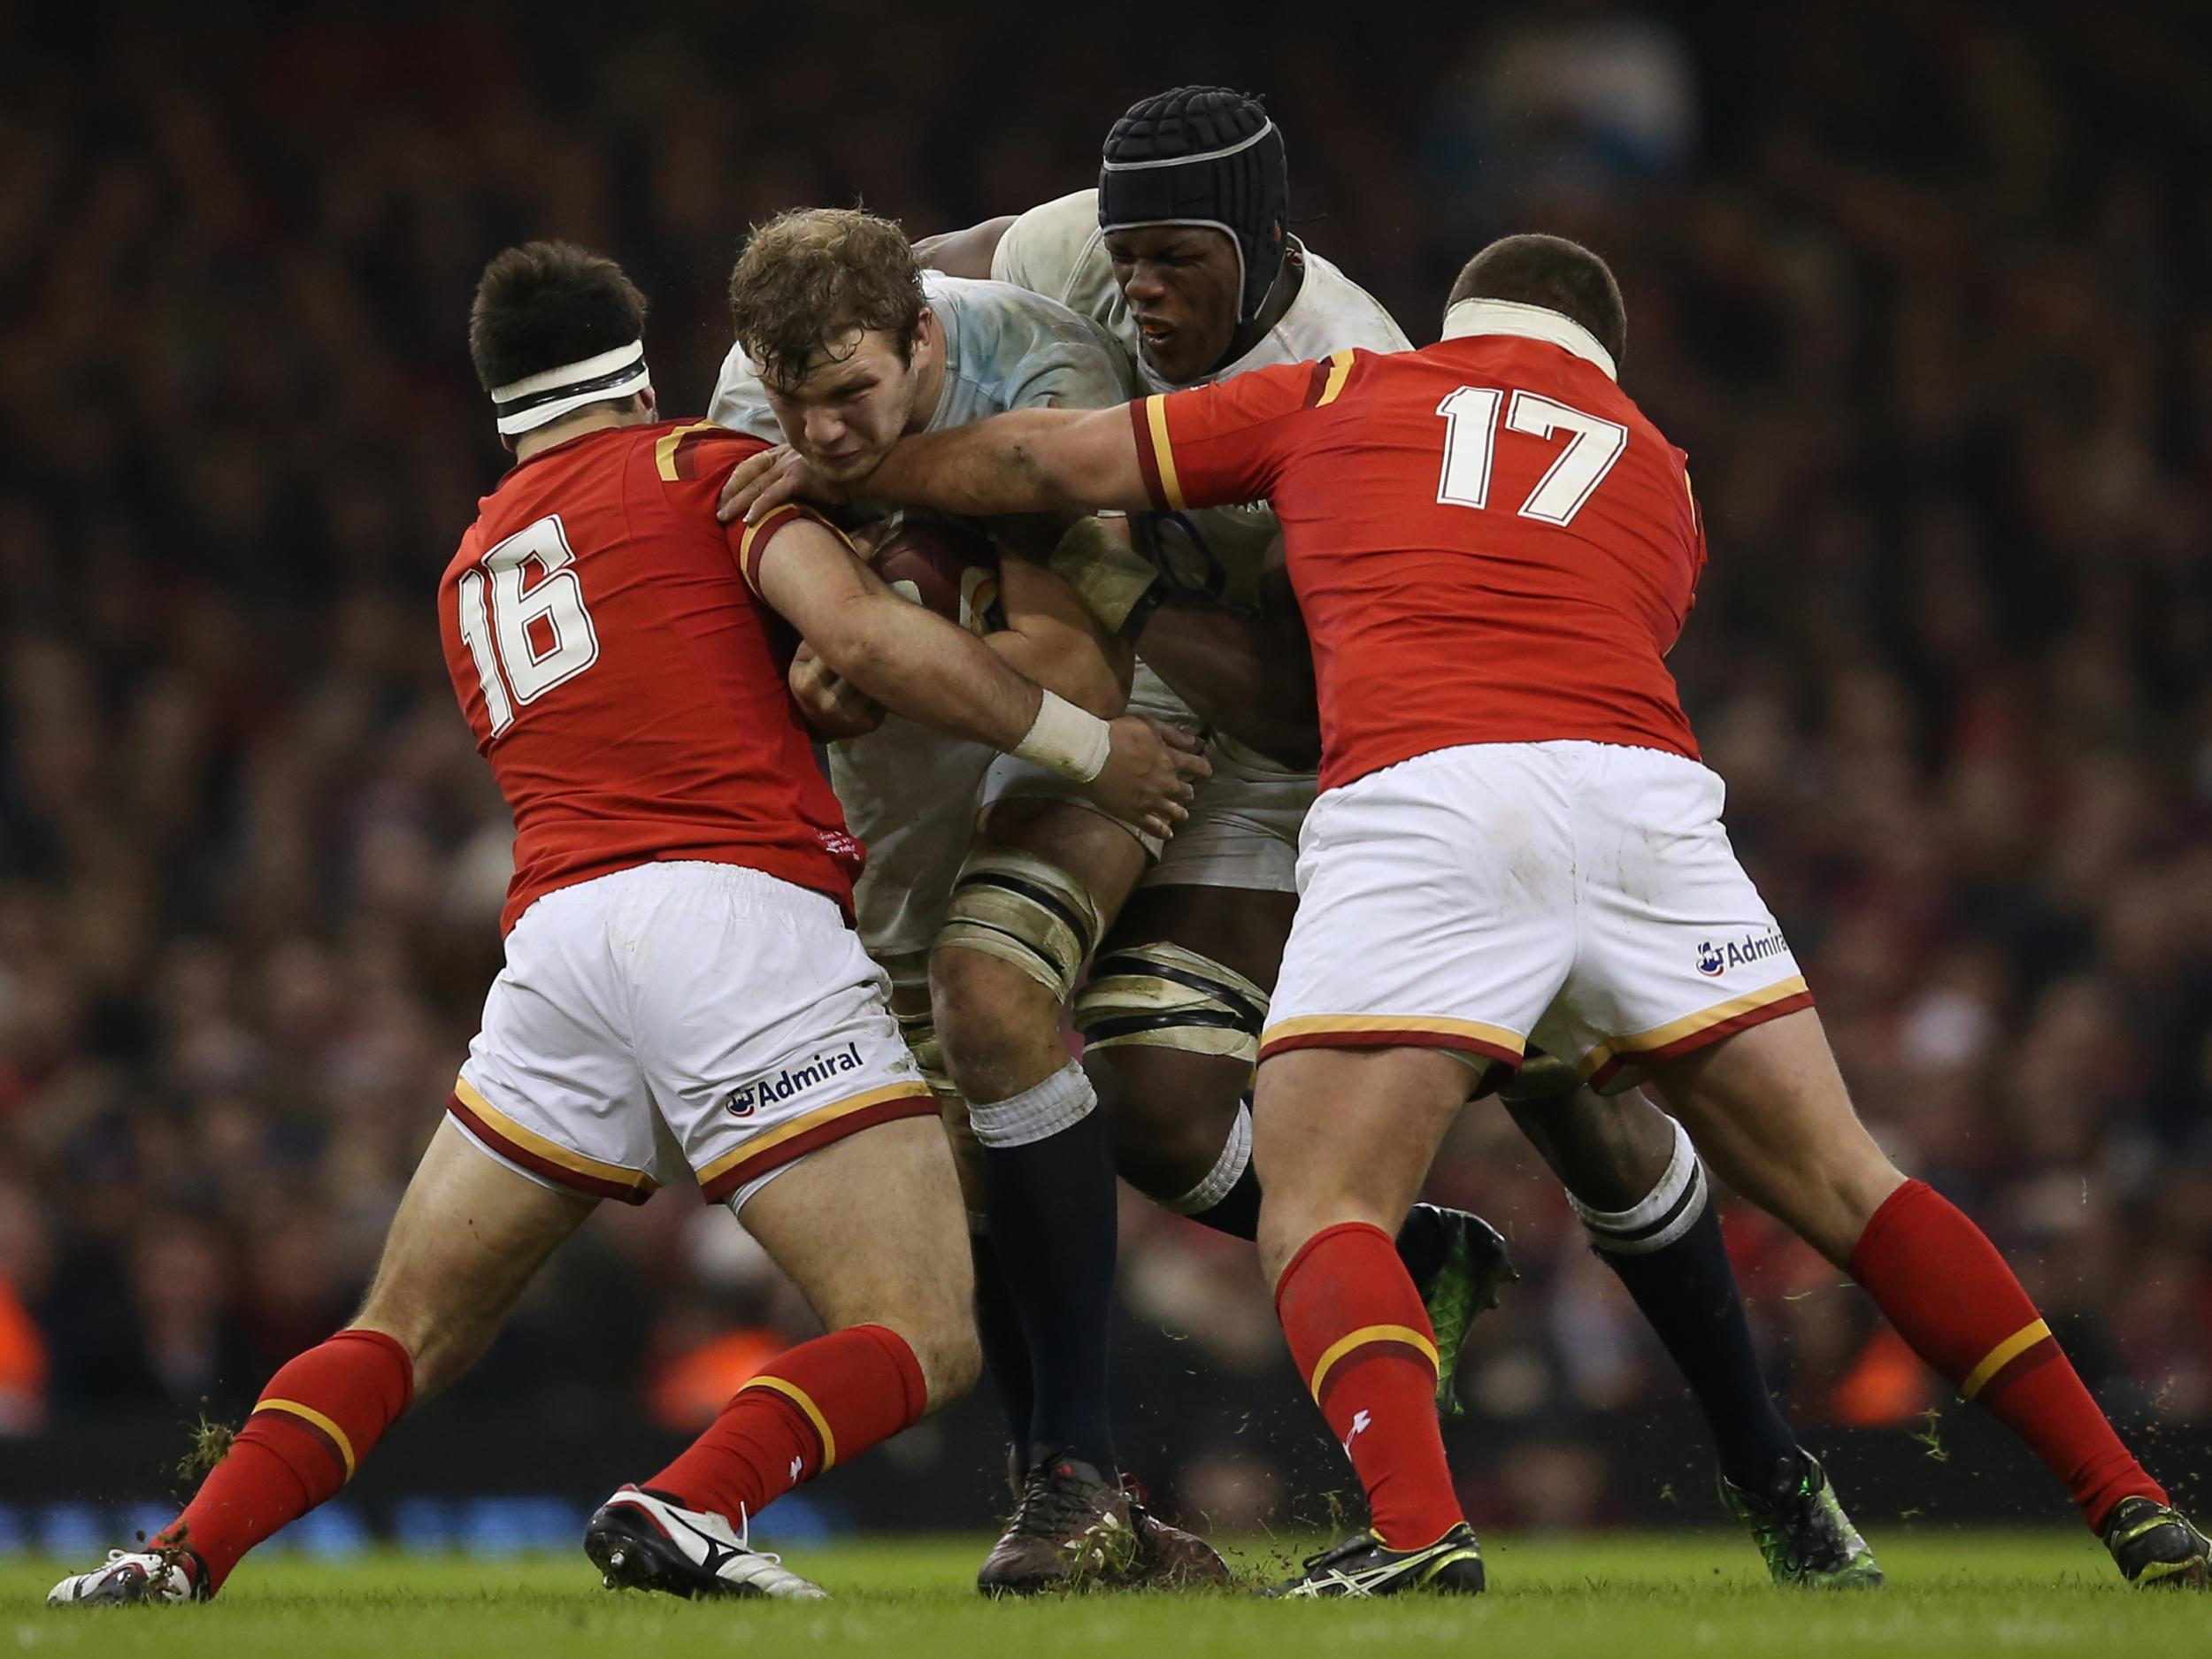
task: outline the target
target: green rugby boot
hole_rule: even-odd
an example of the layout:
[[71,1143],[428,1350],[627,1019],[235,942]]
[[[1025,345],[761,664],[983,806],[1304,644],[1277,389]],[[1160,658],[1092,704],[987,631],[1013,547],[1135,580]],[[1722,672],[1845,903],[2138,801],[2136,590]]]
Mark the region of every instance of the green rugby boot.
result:
[[1882,1586],[1885,1578],[1871,1552],[1841,1506],[1820,1463],[1809,1452],[1779,1461],[1764,1494],[1752,1494],[1720,1476],[1717,1486],[1724,1507],[1749,1530],[1776,1585],[1828,1589],[1869,1589]]
[[1519,1279],[1502,1235],[1478,1215],[1425,1203],[1414,1206],[1396,1240],[1400,1255],[1421,1296],[1433,1330],[1438,1356],[1437,1406],[1440,1415],[1451,1418],[1463,1410],[1454,1386],[1457,1358],[1471,1325],[1480,1314],[1498,1305],[1500,1286]]
[[2110,1515],[2101,1538],[2129,1583],[2143,1587],[2212,1589],[2212,1540],[2174,1509],[2144,1496],[2124,1499]]

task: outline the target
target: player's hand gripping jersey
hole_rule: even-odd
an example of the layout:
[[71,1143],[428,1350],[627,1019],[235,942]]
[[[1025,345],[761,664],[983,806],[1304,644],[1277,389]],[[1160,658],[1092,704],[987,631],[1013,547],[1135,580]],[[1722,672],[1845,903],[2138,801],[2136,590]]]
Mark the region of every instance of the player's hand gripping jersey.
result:
[[761,443],[703,422],[595,430],[518,465],[487,499],[440,586],[441,622],[460,703],[516,818],[515,872],[503,916],[507,952],[448,1110],[480,1147],[539,1181],[636,1202],[689,1167],[707,1198],[741,1203],[798,1156],[876,1123],[934,1110],[884,1002],[884,982],[844,919],[861,855],[817,768],[786,683],[796,637],[748,585],[762,554],[800,509],[726,531],[713,513],[722,478]]
[[1312,637],[1323,720],[1323,790],[1301,837],[1298,909],[1261,1054],[1302,1047],[1434,1046],[1516,1064],[1531,1038],[1600,1087],[1634,1081],[1637,1066],[1810,1004],[1793,953],[1727,843],[1719,780],[1702,766],[1663,659],[1686,618],[1706,548],[1684,460],[1615,384],[1610,358],[1588,334],[1553,311],[1495,301],[1455,306],[1442,342],[1394,357],[1353,352],[1132,404],[1138,461],[1153,499],[1168,505],[1266,495],[1284,524],[1290,573]]
[[464,711],[516,819],[515,872],[502,921],[507,929],[544,893],[644,862],[689,860],[745,864],[848,903],[862,856],[813,761],[785,680],[797,636],[749,589],[739,570],[740,550],[755,558],[791,517],[780,514],[742,537],[726,534],[713,515],[715,495],[731,466],[764,446],[757,440],[700,423],[630,426],[588,434],[515,466],[487,498],[441,582],[438,608],[448,664]]

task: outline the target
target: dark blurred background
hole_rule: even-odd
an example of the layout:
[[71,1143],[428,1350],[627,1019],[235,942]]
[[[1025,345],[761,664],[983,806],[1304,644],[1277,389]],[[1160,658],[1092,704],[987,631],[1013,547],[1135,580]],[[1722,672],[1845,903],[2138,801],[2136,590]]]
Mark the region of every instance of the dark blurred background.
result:
[[[1021,208],[1090,182],[1105,127],[1136,96],[1196,79],[1265,92],[1288,137],[1296,230],[1431,341],[1451,273],[1491,234],[1540,227],[1590,241],[1617,265],[1631,303],[1626,387],[1694,460],[1714,557],[1675,668],[1729,797],[1733,836],[1805,960],[1861,1107],[1899,1159],[1970,1206],[2011,1253],[2087,1377],[2187,1495],[2212,1433],[2212,64],[2194,8],[2104,4],[1409,7],[1188,0],[1167,12],[1043,14],[1027,3],[902,8],[820,0],[803,6],[0,6],[0,1548],[115,1540],[115,1502],[159,1504],[192,1420],[237,1414],[274,1365],[344,1321],[496,971],[508,824],[447,687],[431,611],[437,573],[504,459],[464,354],[464,313],[481,262],[511,240],[559,234],[617,254],[652,297],[656,379],[672,413],[702,407],[726,342],[720,290],[746,224],[790,204],[864,201],[921,234]],[[671,1193],[641,1211],[611,1206],[557,1263],[480,1372],[398,1434],[310,1539],[565,1537],[572,1510],[705,1418],[751,1363],[808,1330],[804,1310],[726,1214]],[[1452,1441],[1478,1521],[1536,1526],[1713,1515],[1703,1444],[1671,1372],[1500,1112],[1470,1111],[1433,1183],[1512,1233],[1526,1279],[1479,1329]],[[1290,1373],[1248,1251],[1130,1202],[1124,1211],[1125,1437],[1132,1467],[1231,1530],[1321,1510],[1338,1462]],[[2056,1518],[2062,1508],[2024,1457],[1981,1436],[1832,1270],[1740,1206],[1729,1227],[1775,1381],[1870,1531],[1903,1515]],[[772,1516],[790,1532],[855,1523],[980,1526],[997,1500],[993,1412],[979,1401]]]

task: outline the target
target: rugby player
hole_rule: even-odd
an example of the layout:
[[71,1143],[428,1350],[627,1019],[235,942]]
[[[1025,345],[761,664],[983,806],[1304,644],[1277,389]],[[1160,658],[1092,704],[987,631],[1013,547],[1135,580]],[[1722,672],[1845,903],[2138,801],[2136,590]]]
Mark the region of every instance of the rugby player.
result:
[[774,1358],[667,1469],[612,1495],[591,1519],[585,1547],[610,1584],[695,1594],[815,1597],[821,1592],[746,1541],[749,1518],[790,1487],[893,1435],[970,1386],[979,1367],[956,1178],[934,1110],[846,915],[860,855],[818,771],[785,681],[797,630],[835,672],[895,710],[1091,782],[1108,809],[1168,832],[1204,763],[1137,717],[1105,722],[1025,680],[967,633],[891,595],[825,521],[798,508],[733,531],[714,515],[723,475],[760,444],[709,423],[660,420],[643,349],[644,299],[613,262],[560,242],[508,250],[487,266],[470,314],[470,353],[517,464],[481,505],[439,588],[440,621],[455,691],[516,819],[515,871],[503,917],[507,956],[439,1126],[402,1202],[366,1302],[350,1326],[281,1367],[183,1514],[151,1542],[55,1586],[52,1603],[179,1602],[214,1594],[248,1549],[336,1493],[401,1414],[449,1386],[483,1351],[546,1256],[607,1197],[635,1203],[687,1171],[709,1202],[726,1202],[799,1286],[830,1333]]
[[[1315,795],[1318,734],[1304,629],[1279,573],[1280,528],[1263,502],[1135,514],[1131,534],[1161,576],[1123,621],[1142,651],[1132,706],[1208,733],[1212,768],[1187,824],[1121,909],[1074,1003],[1074,1022],[1117,1080],[1110,1116],[1122,1175],[1171,1210],[1235,1236],[1255,1237],[1260,1201],[1247,1099],[1260,1034],[1294,913],[1298,829]],[[1282,136],[1257,101],[1222,88],[1180,88],[1135,104],[1109,134],[1098,187],[917,246],[941,270],[1019,284],[1069,305],[1111,334],[1142,386],[1161,392],[1353,348],[1396,352],[1410,344],[1379,302],[1286,229],[1289,187]],[[1872,1585],[1880,1571],[1767,1388],[1697,1155],[1686,1131],[1636,1094],[1601,1101],[1566,1067],[1540,1061],[1506,1084],[1507,1104],[1564,1185],[1597,1252],[1622,1281],[1686,1378],[1717,1442],[1721,1500],[1751,1532],[1778,1582]],[[1417,1206],[1397,1237],[1438,1336],[1440,1404],[1455,1410],[1450,1372],[1465,1328],[1506,1270],[1484,1235]],[[992,1320],[988,1263],[979,1265],[986,1365],[1002,1379],[1023,1362]],[[733,478],[732,498],[772,503],[803,479],[795,467],[768,481],[765,456]],[[1079,588],[1125,606],[1120,566],[1066,566]],[[949,979],[949,1029],[987,998],[960,995],[973,969]],[[1050,796],[1060,786],[1033,773],[1003,793]],[[1465,1256],[1472,1272],[1436,1271],[1433,1263]]]
[[1302,831],[1299,908],[1260,1053],[1254,1151],[1265,1186],[1258,1241],[1294,1356],[1370,1496],[1371,1530],[1311,1560],[1291,1594],[1330,1596],[1483,1588],[1479,1548],[1461,1515],[1428,1400],[1438,1357],[1388,1232],[1482,1069],[1517,1066],[1532,1041],[1595,1082],[1640,1074],[1695,1132],[1717,1172],[1855,1278],[1920,1357],[2021,1438],[2055,1475],[2131,1584],[2207,1587],[2212,1548],[2118,1439],[1999,1251],[1963,1212],[1894,1166],[1858,1121],[1791,948],[1727,842],[1721,780],[1703,766],[1663,659],[1686,618],[1707,547],[1686,463],[1616,384],[1627,328],[1618,287],[1602,259],[1561,238],[1523,234],[1478,253],[1452,287],[1439,344],[1400,355],[1350,350],[1094,414],[1034,411],[903,443],[866,482],[880,496],[962,511],[1174,508],[1266,498],[1284,523],[1289,572],[1314,641],[1323,731],[1322,795]]
[[[1062,1009],[1087,958],[1161,843],[1138,825],[1104,814],[1041,769],[895,721],[830,748],[832,782],[870,856],[856,895],[862,940],[891,975],[894,1010],[946,1108],[969,1197],[980,1322],[1016,1448],[1017,1510],[978,1575],[986,1592],[1033,1592],[1070,1575],[1074,1542],[1104,1519],[1132,1527],[1141,1545],[1134,1577],[1221,1580],[1227,1570],[1202,1541],[1133,1505],[1114,1463],[1105,1380],[1116,1229],[1113,1164],[1090,1083],[1064,1045]],[[1118,406],[1136,388],[1121,353],[1099,326],[1025,288],[923,273],[898,227],[862,211],[816,208],[787,213],[753,233],[731,277],[733,343],[710,405],[718,421],[764,438],[780,437],[828,480],[862,478],[903,434],[948,428],[1015,408]],[[1001,543],[1000,621],[986,642],[1039,681],[1105,714],[1120,711],[1131,656],[1121,635],[1156,584],[1150,565],[1129,551],[1123,528],[1077,514],[979,526]],[[1430,1291],[1463,1305],[1491,1294],[1472,1278],[1503,1267],[1497,1235],[1472,1216],[1422,1205],[1406,1227],[1409,1269]],[[795,687],[811,702],[835,691],[803,665]]]

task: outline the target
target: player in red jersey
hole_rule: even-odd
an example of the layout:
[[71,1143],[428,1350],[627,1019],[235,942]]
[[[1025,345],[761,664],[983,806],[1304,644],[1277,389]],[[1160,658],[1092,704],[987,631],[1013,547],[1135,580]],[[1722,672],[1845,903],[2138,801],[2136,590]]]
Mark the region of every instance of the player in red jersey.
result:
[[667,1179],[694,1175],[707,1201],[726,1202],[804,1293],[829,1331],[764,1366],[690,1448],[649,1480],[616,1492],[591,1519],[585,1547],[609,1584],[680,1594],[818,1597],[822,1592],[747,1542],[749,1517],[794,1486],[902,1430],[970,1386],[978,1370],[965,1231],[950,1155],[931,1097],[884,1002],[886,984],[847,920],[860,854],[817,766],[786,680],[801,634],[840,676],[891,709],[1088,780],[1109,808],[1171,832],[1203,763],[1139,718],[1107,723],[1040,690],[968,633],[888,593],[827,523],[797,507],[729,532],[714,517],[722,475],[763,445],[710,424],[658,421],[642,348],[643,298],[612,262],[563,243],[513,248],[487,267],[471,316],[471,353],[518,463],[480,507],[438,595],[448,660],[465,713],[515,816],[515,872],[503,920],[508,955],[440,1125],[403,1199],[364,1308],[349,1327],[282,1367],[183,1514],[149,1546],[58,1585],[52,1603],[177,1602],[211,1596],[248,1549],[338,1491],[396,1417],[455,1380],[487,1347],[535,1271],[604,1197],[640,1203]]
[[1686,618],[1707,546],[1685,462],[1616,384],[1626,325],[1617,285],[1596,255],[1554,237],[1518,236],[1485,249],[1457,279],[1439,344],[1400,355],[1348,351],[1091,414],[1033,411],[903,443],[864,484],[872,495],[963,511],[1177,508],[1267,498],[1284,526],[1291,576],[1313,641],[1323,729],[1322,793],[1302,837],[1298,911],[1261,1052],[1255,1150],[1264,1192],[1259,1243],[1294,1356],[1369,1493],[1373,1530],[1311,1562],[1292,1594],[1333,1595],[1482,1587],[1480,1555],[1458,1509],[1429,1401],[1437,1359],[1426,1320],[1387,1232],[1420,1186],[1442,1133],[1485,1067],[1517,1065],[1532,1040],[1600,1086],[1647,1077],[1723,1177],[1855,1276],[1920,1356],[2025,1440],[2058,1478],[2132,1583],[2206,1586],[2208,1546],[2117,1439],[1998,1251],[1962,1212],[1894,1167],[1857,1120],[1789,946],[1732,853],[1720,821],[1722,782],[1703,766],[1663,659]]

